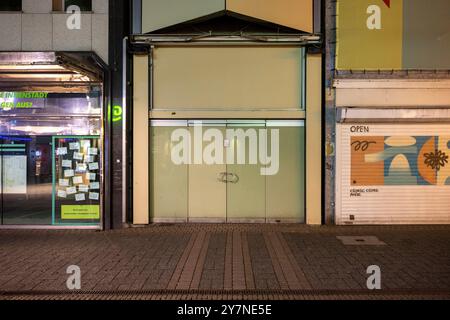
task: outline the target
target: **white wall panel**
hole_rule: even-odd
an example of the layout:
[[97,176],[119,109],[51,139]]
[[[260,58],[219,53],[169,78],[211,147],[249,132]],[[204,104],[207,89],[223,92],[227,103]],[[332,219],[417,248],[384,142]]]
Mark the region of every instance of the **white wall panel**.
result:
[[66,27],[66,21],[70,15],[66,14],[53,14],[53,40],[54,50],[77,51],[92,51],[92,14],[81,14],[81,27],[78,31],[77,29],[71,30]]
[[450,81],[446,80],[365,80],[341,79],[335,81],[334,85],[336,88],[336,107],[386,107],[390,108],[395,107],[446,107],[450,106]]
[[52,12],[52,0],[22,0],[22,11],[25,13],[47,13],[47,14]]
[[106,63],[108,63],[108,57],[109,53],[108,49],[109,35],[109,31],[108,20],[109,18],[107,14],[92,14],[92,50],[96,52],[103,60]]
[[0,50],[5,51],[20,51],[22,42],[21,40],[22,34],[22,15],[14,13],[15,14],[7,13],[0,13]]
[[99,14],[107,14],[109,9],[109,1],[107,0],[92,0],[92,9],[94,13]]
[[22,18],[22,50],[27,51],[51,51],[53,46],[51,34],[52,34],[52,16],[49,14],[23,14]]

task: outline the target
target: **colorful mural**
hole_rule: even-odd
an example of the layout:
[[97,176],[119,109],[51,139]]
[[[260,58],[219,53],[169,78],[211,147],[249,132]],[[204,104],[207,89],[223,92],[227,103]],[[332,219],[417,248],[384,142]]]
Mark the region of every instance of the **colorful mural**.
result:
[[450,136],[390,136],[386,137],[380,136],[353,136],[351,139],[351,186],[386,186],[409,185],[450,185]]

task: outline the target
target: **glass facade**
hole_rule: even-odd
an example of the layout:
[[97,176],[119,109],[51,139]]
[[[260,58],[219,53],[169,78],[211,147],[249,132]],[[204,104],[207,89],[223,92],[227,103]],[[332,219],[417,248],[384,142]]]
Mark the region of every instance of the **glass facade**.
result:
[[102,167],[101,128],[102,100],[101,87],[93,87],[89,92],[83,93],[15,92],[0,92],[0,185],[0,212],[2,225],[99,225],[101,218],[101,173]]

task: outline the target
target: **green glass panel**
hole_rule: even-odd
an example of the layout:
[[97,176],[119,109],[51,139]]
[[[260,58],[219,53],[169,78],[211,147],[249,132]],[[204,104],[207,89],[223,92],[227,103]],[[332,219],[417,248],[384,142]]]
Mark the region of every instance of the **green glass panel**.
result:
[[[171,136],[175,129],[179,129],[179,126],[158,126],[152,125],[150,130],[151,132],[151,138],[150,185],[150,215],[151,219],[159,221],[169,220],[180,220],[182,221],[187,219],[188,203],[188,192],[187,188],[188,182],[188,165],[178,165],[173,162],[171,158],[171,152],[174,145],[171,141]],[[135,148],[140,147],[135,145]]]
[[[279,127],[272,127],[272,129],[279,129],[280,140],[279,159],[279,169],[278,174],[267,176],[267,220],[283,220],[295,222],[304,223],[305,219],[305,131],[303,126],[281,126]],[[321,177],[316,178],[321,180]]]

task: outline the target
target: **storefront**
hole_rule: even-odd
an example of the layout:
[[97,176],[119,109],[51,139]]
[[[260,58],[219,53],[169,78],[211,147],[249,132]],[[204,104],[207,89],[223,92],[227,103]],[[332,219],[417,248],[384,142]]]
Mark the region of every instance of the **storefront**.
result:
[[104,168],[103,153],[103,68],[94,55],[89,54],[39,53],[22,53],[0,53],[0,180],[0,212],[1,220],[0,227],[31,227],[54,228],[74,227],[89,228],[102,228],[103,172]]
[[[296,19],[273,0],[263,4],[278,12],[278,17],[257,15],[268,13],[248,1],[242,5],[232,0],[217,4],[218,14],[185,25],[177,26],[177,22],[188,20],[184,13],[204,15],[204,7],[180,1],[177,7],[159,8],[173,18],[169,21],[150,20],[144,13],[142,26],[148,34],[135,35],[129,40],[135,50],[133,57],[133,224],[167,222],[234,222],[269,223],[286,222],[321,224],[321,53],[311,47],[320,43],[320,37],[312,35],[312,1],[294,1],[305,10]],[[185,33],[188,28],[200,30],[206,28],[221,31],[199,36]],[[267,19],[264,23],[237,15],[242,10],[258,11],[244,13],[259,19]],[[250,33],[238,35],[231,29],[244,25]],[[152,16],[151,2],[141,9]],[[273,30],[284,30],[277,34]]]

